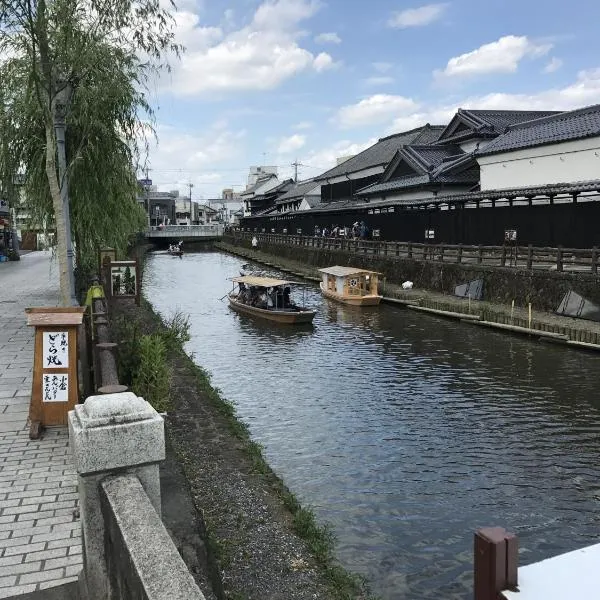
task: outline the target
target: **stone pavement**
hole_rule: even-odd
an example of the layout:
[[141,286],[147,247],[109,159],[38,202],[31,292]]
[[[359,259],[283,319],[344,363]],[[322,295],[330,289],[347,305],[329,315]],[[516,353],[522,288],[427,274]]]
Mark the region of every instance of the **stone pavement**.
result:
[[80,520],[73,515],[78,503],[76,477],[68,447],[68,429],[64,427],[47,429],[40,440],[30,441],[27,421],[30,398],[34,340],[33,328],[26,326],[24,308],[32,306],[57,306],[59,297],[57,267],[49,252],[33,252],[22,257],[20,262],[0,263],[0,599],[55,586],[75,580],[82,566]]

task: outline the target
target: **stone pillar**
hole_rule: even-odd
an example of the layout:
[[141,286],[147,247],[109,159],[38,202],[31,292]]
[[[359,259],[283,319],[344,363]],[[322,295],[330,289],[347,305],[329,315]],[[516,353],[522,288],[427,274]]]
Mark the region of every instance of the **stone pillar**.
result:
[[129,472],[137,476],[160,517],[161,511],[159,464],[165,457],[164,421],[147,401],[130,392],[88,397],[83,405],[76,405],[74,410],[69,412],[69,438],[78,477],[78,487],[82,528],[84,569],[82,582],[85,587],[86,597],[92,600],[104,600],[110,596],[105,557],[104,523],[101,509],[99,487],[101,481],[111,474]]

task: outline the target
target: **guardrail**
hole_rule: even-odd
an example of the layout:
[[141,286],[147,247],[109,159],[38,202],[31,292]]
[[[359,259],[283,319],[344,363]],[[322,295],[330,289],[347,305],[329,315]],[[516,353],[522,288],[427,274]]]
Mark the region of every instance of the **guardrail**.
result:
[[597,247],[587,249],[567,248],[559,246],[555,248],[549,247],[520,246],[509,244],[500,246],[435,244],[354,239],[338,237],[305,236],[289,234],[273,234],[244,232],[236,231],[234,237],[246,239],[256,237],[259,243],[290,245],[348,252],[358,254],[459,264],[474,264],[486,266],[520,268],[530,270],[581,271],[598,273],[599,252]]
[[192,237],[220,237],[223,235],[224,227],[222,224],[209,224],[207,225],[183,225],[159,227],[153,227],[147,230],[146,237],[157,238]]

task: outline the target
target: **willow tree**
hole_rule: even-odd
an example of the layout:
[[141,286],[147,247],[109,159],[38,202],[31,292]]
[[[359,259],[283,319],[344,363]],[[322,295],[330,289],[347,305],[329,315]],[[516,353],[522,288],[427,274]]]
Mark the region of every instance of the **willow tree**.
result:
[[72,235],[80,268],[93,264],[97,247],[102,244],[123,248],[131,234],[144,226],[144,214],[136,202],[137,186],[135,174],[140,155],[139,151],[152,127],[153,113],[147,100],[148,86],[158,71],[167,66],[168,53],[178,55],[180,48],[174,41],[173,18],[158,0],[0,0],[0,180],[10,186],[17,172],[23,176],[30,219],[40,223],[53,223],[55,229],[62,304],[70,304],[70,274],[67,252],[67,225]]

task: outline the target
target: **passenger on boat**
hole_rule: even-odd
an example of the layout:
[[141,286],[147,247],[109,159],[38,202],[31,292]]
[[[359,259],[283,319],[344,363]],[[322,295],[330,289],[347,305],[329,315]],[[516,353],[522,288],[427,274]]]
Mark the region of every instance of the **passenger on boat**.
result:
[[283,291],[283,307],[285,308],[289,308],[292,306],[291,297],[290,299],[291,290],[289,286],[285,286],[284,290]]

